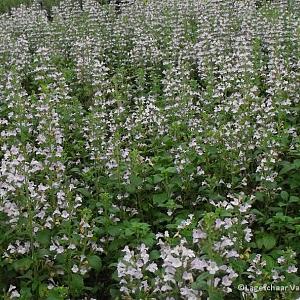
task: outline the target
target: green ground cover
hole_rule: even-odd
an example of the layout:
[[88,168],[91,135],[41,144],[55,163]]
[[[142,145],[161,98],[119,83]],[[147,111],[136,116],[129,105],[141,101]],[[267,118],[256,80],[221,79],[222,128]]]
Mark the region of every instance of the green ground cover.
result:
[[[128,1],[119,7],[90,0],[79,1],[65,0],[53,9],[51,19],[38,6],[22,7],[0,17],[0,299],[45,300],[113,299],[206,300],[299,299],[300,171],[300,5],[299,1],[270,1],[148,0]],[[2,9],[20,2],[1,1]]]

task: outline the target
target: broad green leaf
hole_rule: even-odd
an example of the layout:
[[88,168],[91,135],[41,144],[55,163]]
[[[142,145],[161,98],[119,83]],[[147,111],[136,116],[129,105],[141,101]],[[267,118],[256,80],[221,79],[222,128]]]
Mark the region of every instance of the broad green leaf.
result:
[[270,234],[264,234],[262,238],[264,247],[268,250],[272,249],[276,244],[276,239],[274,235]]
[[41,244],[44,245],[48,245],[50,242],[51,235],[51,231],[46,229],[46,230],[39,231],[37,234],[36,240]]
[[31,267],[32,263],[32,259],[28,257],[26,257],[15,261],[13,264],[14,269],[17,271],[25,271],[29,269]]
[[161,255],[159,251],[157,250],[152,250],[149,255],[149,256],[151,260],[155,260],[159,259]]
[[116,236],[120,234],[121,230],[121,228],[117,226],[110,226],[108,229],[108,233],[113,236]]
[[282,191],[280,194],[281,198],[286,201],[288,200],[289,196],[289,195],[286,191]]
[[210,292],[209,295],[209,299],[212,300],[223,300],[224,298],[223,294],[222,292],[217,290],[214,290]]
[[64,300],[64,298],[61,294],[57,288],[53,288],[55,289],[50,290],[47,298],[45,299],[48,300]]
[[100,257],[96,255],[90,255],[92,256],[88,256],[87,260],[88,260],[90,266],[97,271],[101,271],[100,270],[102,266],[102,261]]
[[157,175],[157,174],[153,176],[153,183],[156,184],[162,181],[163,181],[163,177],[159,175]]
[[91,194],[87,189],[83,188],[77,188],[77,191],[81,194],[86,197],[90,197],[91,195]]
[[70,285],[71,289],[77,292],[79,292],[83,289],[84,285],[83,277],[81,275],[77,274],[72,274],[71,276],[71,280]]
[[176,168],[174,167],[168,167],[166,170],[167,173],[176,174],[177,172]]
[[283,167],[279,173],[281,175],[283,175],[289,172],[290,171],[295,169],[295,165],[289,163],[287,164]]
[[168,195],[166,194],[168,193],[159,193],[161,194],[157,194],[153,195],[153,203],[156,205],[160,205],[167,202],[169,199]]
[[296,196],[291,196],[289,200],[290,203],[300,203],[300,198]]

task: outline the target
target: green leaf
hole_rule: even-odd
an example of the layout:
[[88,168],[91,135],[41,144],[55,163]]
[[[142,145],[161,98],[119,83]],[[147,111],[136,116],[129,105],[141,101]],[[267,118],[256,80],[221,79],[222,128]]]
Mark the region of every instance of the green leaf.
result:
[[297,159],[293,161],[293,164],[296,169],[299,169],[300,167],[300,159]]
[[132,176],[131,179],[131,183],[135,186],[139,186],[143,184],[143,178],[136,176]]
[[149,255],[149,256],[151,260],[155,260],[159,259],[161,255],[159,251],[157,250],[152,250]]
[[263,254],[262,259],[266,261],[267,268],[270,270],[274,268],[275,262],[275,260],[269,255],[264,255]]
[[84,288],[84,284],[83,277],[81,275],[77,274],[72,274],[71,276],[71,280],[70,285],[71,289],[77,292],[79,292]]
[[268,250],[273,249],[276,244],[276,239],[274,235],[270,234],[264,234],[262,238],[264,247]]
[[52,295],[49,295],[46,300],[63,300],[64,298],[57,293],[56,294],[52,293]]
[[121,230],[122,229],[118,226],[110,226],[108,229],[108,233],[113,236],[116,236],[120,234]]
[[200,290],[206,290],[208,286],[207,282],[207,278],[211,275],[210,274],[206,272],[207,273],[203,273],[197,277],[194,283],[192,283],[192,287],[195,289]]
[[41,244],[44,246],[44,245],[48,245],[50,242],[51,235],[51,231],[46,229],[46,230],[39,231],[37,234],[36,240]]
[[50,290],[47,298],[45,299],[48,300],[64,300],[64,297],[63,297],[58,289],[59,288],[55,288],[51,290]]
[[131,194],[134,194],[136,192],[137,188],[137,186],[133,184],[129,184],[127,185],[126,186],[126,191]]
[[70,172],[73,173],[81,175],[82,173],[82,171],[77,167],[75,167],[71,169]]
[[212,300],[223,300],[224,298],[224,297],[221,291],[215,290],[214,290],[210,292],[209,295],[209,299]]
[[258,201],[264,201],[265,195],[265,194],[261,192],[257,192],[256,191],[255,196]]
[[19,298],[22,300],[33,299],[32,296],[31,289],[29,287],[25,287],[21,289],[20,292],[21,297]]
[[263,239],[259,238],[261,239],[257,239],[256,242],[256,244],[257,248],[261,249],[263,246]]
[[291,196],[289,200],[290,203],[300,203],[300,198],[296,196]]
[[177,172],[176,168],[174,167],[168,167],[166,170],[167,173],[176,174]]
[[32,261],[31,258],[27,257],[20,259],[14,262],[13,265],[14,269],[17,271],[24,271],[28,270],[31,266],[32,265]]
[[83,188],[77,188],[77,191],[82,194],[82,195],[86,197],[90,197],[91,195],[91,194],[87,189]]
[[163,177],[161,177],[161,176],[156,174],[156,175],[153,176],[153,183],[156,184],[162,181],[163,181]]
[[145,244],[145,245],[149,247],[149,246],[153,246],[153,245],[155,242],[155,235],[152,233],[150,233],[148,234],[142,238],[142,240]]
[[295,169],[295,166],[292,164],[289,163],[287,164],[283,167],[279,173],[281,175],[283,175],[289,172],[290,171]]
[[288,179],[288,184],[289,184],[291,189],[294,189],[300,187],[300,174],[298,173],[295,174]]
[[102,266],[102,261],[100,257],[96,255],[92,255],[87,258],[87,259],[89,263],[90,266],[97,271],[101,271],[100,270]]
[[48,296],[48,291],[49,291],[46,284],[40,284],[39,287],[38,292],[39,296],[41,299],[45,299],[46,297],[47,294]]
[[168,195],[166,194],[168,193],[159,193],[161,194],[157,194],[153,195],[153,203],[156,205],[158,205],[166,203],[169,199]]
[[286,191],[282,191],[280,194],[281,198],[286,201],[288,200],[289,196],[289,195]]

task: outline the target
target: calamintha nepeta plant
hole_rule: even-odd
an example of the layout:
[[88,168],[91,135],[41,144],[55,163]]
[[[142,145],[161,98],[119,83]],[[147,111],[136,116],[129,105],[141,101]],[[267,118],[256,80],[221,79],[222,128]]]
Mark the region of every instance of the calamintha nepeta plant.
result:
[[[290,285],[299,286],[299,185],[299,64],[300,13],[299,0],[282,1],[132,0],[119,4],[112,1],[81,0],[65,0],[51,9],[51,19],[36,0],[31,7],[21,6],[0,16],[0,247],[0,297],[7,299],[100,299],[297,299],[300,291]],[[263,285],[288,286],[286,290],[258,290]],[[240,284],[252,288],[241,290]]]

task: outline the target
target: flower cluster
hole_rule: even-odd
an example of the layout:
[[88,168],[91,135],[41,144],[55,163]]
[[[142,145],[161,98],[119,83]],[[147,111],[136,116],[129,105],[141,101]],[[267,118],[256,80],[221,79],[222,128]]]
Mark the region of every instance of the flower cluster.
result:
[[[299,1],[206,0],[134,0],[122,1],[90,0],[62,0],[46,12],[37,0],[30,6],[21,5],[0,16],[0,244],[1,251],[0,280],[0,299],[117,299],[122,297],[136,299],[214,299],[243,297],[237,284],[266,284],[299,281],[297,263],[299,248],[296,242],[299,235],[299,120]],[[273,295],[293,300],[298,294]]]

